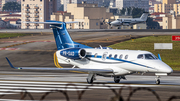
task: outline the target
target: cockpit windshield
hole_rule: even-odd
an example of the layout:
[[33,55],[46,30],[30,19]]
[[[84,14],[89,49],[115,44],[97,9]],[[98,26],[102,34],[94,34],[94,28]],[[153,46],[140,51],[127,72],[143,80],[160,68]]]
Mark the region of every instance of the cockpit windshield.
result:
[[137,58],[139,59],[143,59],[144,58],[143,54],[140,54],[140,56],[139,54]]
[[158,59],[155,55],[151,54],[139,54],[137,57],[137,59],[144,59],[153,60]]
[[156,59],[150,54],[145,54],[145,59]]

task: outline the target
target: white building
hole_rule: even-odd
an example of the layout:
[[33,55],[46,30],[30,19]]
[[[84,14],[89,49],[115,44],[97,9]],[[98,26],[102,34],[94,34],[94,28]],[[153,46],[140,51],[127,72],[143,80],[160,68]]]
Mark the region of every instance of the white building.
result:
[[147,13],[149,10],[149,0],[117,0],[115,1],[116,7],[117,8],[121,8],[119,9],[130,7],[141,8],[145,10]]
[[[52,12],[56,12],[56,0],[22,0],[21,3],[21,21],[24,22],[45,22],[46,20],[50,20],[50,15]],[[21,26],[22,29],[42,29],[49,28],[49,25],[34,23],[36,24],[30,23],[22,23]]]

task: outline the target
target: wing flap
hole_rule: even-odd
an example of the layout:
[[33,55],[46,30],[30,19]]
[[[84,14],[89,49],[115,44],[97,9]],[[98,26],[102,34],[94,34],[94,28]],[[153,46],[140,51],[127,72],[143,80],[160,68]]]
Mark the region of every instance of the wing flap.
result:
[[113,70],[107,69],[88,69],[74,68],[50,68],[36,67],[14,67],[11,63],[7,57],[6,58],[8,62],[11,67],[12,68],[16,69],[20,69],[35,70],[52,70],[67,71],[75,71],[86,72],[101,73],[113,73]]

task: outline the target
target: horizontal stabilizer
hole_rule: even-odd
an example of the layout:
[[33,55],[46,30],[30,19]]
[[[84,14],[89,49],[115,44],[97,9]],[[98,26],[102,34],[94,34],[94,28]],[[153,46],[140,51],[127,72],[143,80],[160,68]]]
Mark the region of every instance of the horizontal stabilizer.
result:
[[77,21],[73,21],[69,22],[65,22],[66,24],[75,23],[80,23]]
[[11,63],[7,57],[6,58],[8,62],[11,67],[12,68],[16,69],[20,69],[35,70],[52,70],[67,71],[75,71],[86,72],[101,73],[113,73],[113,70],[107,69],[88,69],[74,68],[52,68],[54,67],[50,68],[36,67],[14,67]]

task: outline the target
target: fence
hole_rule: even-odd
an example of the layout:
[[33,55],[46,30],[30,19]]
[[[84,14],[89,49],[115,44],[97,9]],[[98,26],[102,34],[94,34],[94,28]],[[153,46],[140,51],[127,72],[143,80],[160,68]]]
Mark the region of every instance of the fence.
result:
[[[138,91],[142,90],[150,92],[156,97],[157,101],[161,101],[161,100],[159,96],[153,89],[146,87],[139,87],[134,89],[133,90],[131,86],[125,85],[121,87],[118,89],[114,89],[110,86],[103,84],[103,87],[107,87],[113,92],[115,96],[114,99],[109,100],[112,101],[131,101],[131,97]],[[81,101],[82,97],[85,93],[90,87],[95,86],[93,85],[89,85],[84,88],[84,90],[80,91],[79,91],[77,86],[74,84],[66,84],[65,89],[66,90],[51,90],[43,94],[42,95],[38,100],[42,101],[47,99],[45,98],[52,93],[58,92],[63,94],[65,96],[66,100],[66,101],[70,101],[70,99],[66,89],[69,87],[67,86],[74,86],[74,88],[78,89],[76,90],[78,98],[78,101]],[[7,92],[4,93],[6,94],[0,94],[0,99],[1,99],[6,96],[7,96],[7,93],[11,93],[15,90],[21,90],[20,94],[20,98],[18,99],[23,100],[28,97],[31,99],[29,100],[35,100],[37,101],[37,99],[34,99],[34,98],[30,92],[29,92],[25,89],[13,89]],[[129,94],[127,98],[127,100],[125,100],[121,94],[122,94],[122,90],[125,88],[128,88],[129,90]],[[180,96],[172,96],[166,101],[173,101],[175,99],[180,99]]]

